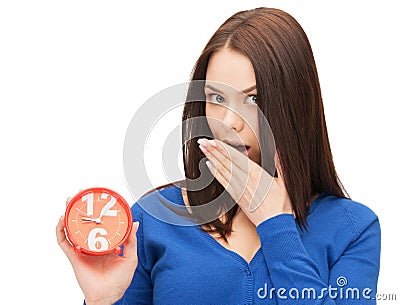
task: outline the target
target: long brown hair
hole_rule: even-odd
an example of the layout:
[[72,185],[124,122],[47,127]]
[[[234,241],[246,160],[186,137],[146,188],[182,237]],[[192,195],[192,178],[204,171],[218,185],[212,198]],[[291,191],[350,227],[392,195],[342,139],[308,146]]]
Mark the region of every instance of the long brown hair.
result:
[[[313,195],[323,192],[340,197],[349,197],[339,179],[334,166],[326,125],[319,81],[312,50],[307,37],[299,23],[290,14],[278,9],[261,7],[236,13],[224,22],[213,35],[205,47],[197,61],[192,72],[191,80],[205,80],[208,62],[212,54],[225,48],[238,52],[248,57],[252,64],[255,72],[257,92],[257,104],[267,119],[273,134],[277,151],[280,159],[286,188],[294,210],[296,221],[301,228],[306,228],[307,223],[306,219],[309,200]],[[192,125],[183,124],[182,137],[184,148],[183,159],[187,186],[190,181],[200,177],[199,163],[205,156],[198,147],[197,142],[198,137],[191,138],[192,134],[208,133],[212,139],[212,134],[205,120],[204,124]],[[217,232],[224,240],[232,232],[232,222],[239,207],[229,195],[221,199],[221,212],[227,207],[224,219],[216,219],[203,225],[208,232]],[[214,178],[211,184],[201,190],[191,191],[187,188],[187,196],[190,206],[200,206],[226,193],[222,185]],[[195,117],[205,117],[205,102],[187,102],[184,107],[182,119],[183,122]],[[268,141],[260,128],[260,144],[263,148]],[[209,219],[210,215],[194,215],[198,220]],[[259,119],[259,125],[263,121]]]

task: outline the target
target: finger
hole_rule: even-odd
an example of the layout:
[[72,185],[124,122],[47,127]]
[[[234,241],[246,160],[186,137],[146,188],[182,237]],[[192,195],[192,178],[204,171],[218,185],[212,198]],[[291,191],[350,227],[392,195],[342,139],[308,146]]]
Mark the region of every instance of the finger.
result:
[[231,165],[231,160],[227,158],[216,149],[212,149],[209,145],[205,146],[202,144],[200,144],[199,147],[208,159],[212,161],[214,166],[214,168],[218,169],[220,171],[224,170],[225,171],[230,171]]
[[[243,159],[244,155],[231,146],[225,143],[218,140],[214,140],[227,149],[231,155],[238,159],[247,161],[247,163],[237,162],[236,163],[238,168],[242,169],[245,174],[247,174],[246,178],[251,180],[246,181],[242,179],[242,182],[250,182],[249,186],[249,190],[255,192],[261,188],[264,195],[263,198],[266,197],[267,191],[265,191],[265,188],[269,189],[269,187],[273,182],[273,176],[271,175],[258,164],[249,158],[244,158]],[[274,157],[277,170],[278,170],[281,181],[283,181],[283,177],[279,157],[276,152]],[[221,154],[225,154],[225,149],[220,150]],[[210,149],[210,154],[214,154],[214,150]],[[239,165],[242,164],[242,166]]]
[[[226,180],[234,182],[233,179],[234,177],[238,184],[236,184],[246,188],[253,180],[257,179],[259,182],[260,171],[264,170],[257,164],[250,159],[244,156],[240,156],[244,161],[247,165],[245,170],[238,165],[238,162],[234,162],[229,158],[228,158],[217,149],[207,151],[207,157],[212,160],[215,166],[214,166]],[[242,154],[231,147],[228,149],[235,151],[241,155]],[[226,145],[227,147],[230,145]]]
[[252,211],[256,209],[265,201],[267,196],[274,181],[272,176],[260,166],[254,162],[249,164],[251,167],[248,172],[244,173],[238,170],[236,164],[233,164],[233,174],[225,169],[227,167],[222,167],[218,168],[221,176],[227,180],[231,180],[231,184],[235,189],[233,198],[238,202],[242,209]]
[[[210,161],[206,161],[206,164],[212,174],[221,184],[225,189],[229,186],[229,180],[223,175],[222,174],[222,167],[217,165],[215,165],[211,162]],[[226,170],[224,169],[223,169],[224,171]],[[217,168],[218,166],[218,170]]]
[[[221,175],[225,177],[225,179],[229,181],[232,173],[234,164],[230,161],[232,160],[226,158],[217,151],[209,151],[205,154],[209,161],[206,161],[206,164],[208,164],[208,167],[214,171],[212,173],[215,177],[215,174],[219,173]],[[211,163],[211,168],[210,165],[210,161]]]
[[232,163],[230,159],[225,158],[216,151],[212,152],[209,152],[207,156],[209,160],[206,163],[214,177],[226,188],[232,183],[234,168],[232,167],[236,167],[236,174],[240,170]]
[[67,207],[72,198],[71,197],[67,197],[66,201],[66,205]]
[[224,167],[220,166],[218,167],[218,171],[208,160],[206,163],[213,175],[228,192],[235,201],[238,201],[242,196],[245,191],[246,187],[245,188],[246,184],[238,181],[239,179],[226,170]]
[[[209,140],[205,139],[206,141],[202,143],[208,143],[207,148],[210,154],[217,157],[220,160],[226,164],[227,160],[231,161],[237,167],[234,167],[236,174],[236,169],[240,170],[242,173],[246,174],[247,180],[251,174],[252,176],[252,172],[258,172],[258,170],[263,171],[262,175],[267,178],[268,181],[270,181],[274,178],[267,172],[257,163],[250,159],[247,154],[242,153],[228,144],[225,143],[219,140]],[[216,143],[215,146],[211,144],[212,142]],[[230,167],[225,166],[226,169]],[[275,157],[277,156],[275,153]],[[224,157],[220,156],[223,155]]]
[[232,161],[237,167],[242,172],[247,174],[251,166],[251,162],[255,163],[248,157],[247,150],[245,154],[239,151],[230,145],[218,140],[214,140],[214,142],[218,145],[214,148],[216,149],[211,149],[212,152],[216,151],[227,159]]
[[[206,146],[207,151],[205,153],[208,158],[214,162],[215,166],[213,170],[217,172],[213,174],[217,179],[228,191],[235,200],[240,204],[243,209],[248,209],[253,211],[265,201],[273,182],[273,177],[261,167],[261,166],[245,156],[234,148],[227,144],[217,140],[213,142],[218,142],[217,147],[210,144]],[[232,162],[225,150],[225,149],[229,150],[229,154],[237,157],[237,160],[244,160],[244,163],[236,162]],[[228,186],[233,186],[234,190],[229,189]],[[237,164],[243,164],[242,168]],[[200,141],[200,143],[204,143],[204,141]]]
[[[220,149],[214,149],[208,152],[207,152],[206,156],[212,161],[214,166],[227,181],[232,181],[232,176],[236,176],[241,185],[246,185],[249,179],[250,169],[244,170],[238,165],[238,162],[234,162],[230,157],[226,157],[226,155],[221,153]],[[241,156],[246,160],[243,162],[247,163],[248,169],[251,164],[247,161],[251,160],[243,156]],[[234,150],[236,149],[230,148]]]
[[[67,207],[70,202],[72,198],[73,197],[67,197],[66,201],[66,205]],[[85,189],[79,189],[79,193],[83,191]]]
[[[247,191],[255,192],[258,187],[263,172],[268,176],[269,174],[264,171],[259,165],[254,162],[255,166],[251,168],[252,164],[250,159],[243,156],[240,158],[244,158],[249,167],[248,171],[242,171],[236,163],[230,161],[232,160],[227,158],[217,149],[210,149],[207,153],[207,157],[216,165],[209,170],[216,171],[212,173],[228,191],[235,200],[241,200],[248,203],[251,202],[243,196]],[[235,189],[235,191],[228,189],[228,185]],[[268,179],[266,180],[271,180],[272,178],[265,177]],[[229,148],[236,151],[233,147]]]
[[71,260],[72,256],[74,253],[73,247],[72,246],[67,239],[65,234],[64,227],[64,216],[61,216],[58,223],[56,227],[56,233],[57,241],[59,245],[68,258]]
[[[254,203],[254,192],[251,191],[250,183],[246,182],[238,182],[239,178],[235,176],[230,176],[226,174],[225,175],[221,172],[216,171],[212,166],[209,171],[216,172],[215,175],[216,178],[231,196],[233,200],[235,200],[239,207],[245,211],[249,210],[250,206],[251,205],[256,207],[254,209],[261,204]],[[230,178],[232,180],[227,180]],[[229,178],[226,177],[229,176]],[[208,164],[210,163],[205,163]],[[241,176],[243,175],[238,175]]]
[[124,248],[123,257],[128,258],[133,258],[137,259],[137,233],[139,225],[139,222],[135,221],[137,222],[133,222],[132,228],[131,232],[129,236],[125,242]]
[[[211,154],[211,155],[220,160],[225,164],[228,164],[231,162],[237,165],[237,168],[244,173],[247,173],[249,169],[249,162],[252,162],[252,160],[248,158],[248,156],[240,152],[231,146],[223,142],[218,140],[214,140],[200,139],[198,142],[204,146],[208,151],[204,152],[206,156]],[[226,168],[229,169],[229,166]],[[228,162],[229,159],[229,163]]]

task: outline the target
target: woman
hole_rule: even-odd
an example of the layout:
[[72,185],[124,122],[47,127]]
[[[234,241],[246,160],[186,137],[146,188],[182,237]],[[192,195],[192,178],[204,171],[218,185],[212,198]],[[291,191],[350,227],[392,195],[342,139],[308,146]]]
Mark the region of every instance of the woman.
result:
[[[192,83],[204,81],[201,92],[206,102],[190,100],[184,106],[183,123],[195,117],[205,117],[207,124],[185,124],[183,130],[183,139],[185,144],[184,163],[186,182],[180,186],[168,184],[146,193],[132,208],[133,217],[138,222],[125,246],[123,257],[112,254],[100,257],[92,257],[75,253],[65,237],[62,218],[57,227],[58,242],[71,262],[78,281],[84,293],[86,304],[223,304],[374,304],[379,271],[380,251],[380,227],[378,218],[369,208],[348,198],[335,170],[328,138],[318,77],[312,51],[305,33],[293,17],[279,9],[259,8],[234,14],[213,35],[200,56],[192,73]],[[159,220],[146,212],[146,206],[158,204],[160,196],[187,209],[186,216],[193,219],[196,226],[176,226]],[[205,187],[197,190],[192,181],[202,176],[198,166],[204,157],[208,158],[207,166],[215,179]],[[191,136],[205,128],[213,140]],[[219,204],[219,210],[202,209],[215,198]],[[187,97],[199,90],[191,88]],[[270,156],[275,161],[274,167],[270,167]],[[261,112],[270,125],[263,123]],[[171,208],[179,215],[186,214]],[[274,140],[272,144],[269,126]]]

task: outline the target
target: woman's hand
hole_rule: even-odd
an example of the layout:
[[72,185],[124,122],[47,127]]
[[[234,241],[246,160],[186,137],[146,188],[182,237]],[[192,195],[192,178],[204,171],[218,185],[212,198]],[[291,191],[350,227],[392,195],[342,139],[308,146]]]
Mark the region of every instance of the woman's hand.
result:
[[98,305],[103,304],[111,305],[121,298],[130,284],[137,266],[137,245],[136,234],[139,223],[134,221],[131,233],[124,245],[123,256],[118,256],[115,252],[100,256],[91,256],[80,253],[76,253],[71,245],[66,238],[64,227],[64,219],[63,215],[60,219],[56,228],[56,232],[58,243],[68,258],[72,266],[79,284],[84,294],[86,305],[94,304]]
[[267,219],[280,214],[294,214],[290,200],[283,180],[278,157],[275,154],[275,162],[279,174],[277,179],[270,175],[258,164],[231,146],[219,140],[214,140],[200,139],[198,142],[202,151],[211,162],[206,162],[211,172],[214,176],[228,192],[247,216],[256,226]]

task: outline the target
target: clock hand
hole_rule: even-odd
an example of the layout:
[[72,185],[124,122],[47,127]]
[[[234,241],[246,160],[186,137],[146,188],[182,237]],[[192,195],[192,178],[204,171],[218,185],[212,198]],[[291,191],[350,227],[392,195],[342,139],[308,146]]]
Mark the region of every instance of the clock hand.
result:
[[82,220],[90,221],[97,222],[97,219],[96,218],[82,217]]
[[92,222],[95,222],[97,224],[103,223],[103,221],[98,222],[97,219],[94,218],[82,217],[82,223],[85,224]]
[[110,200],[103,208],[100,213],[99,217],[96,219],[96,223],[101,223],[101,219],[106,212],[115,204],[115,200]]

